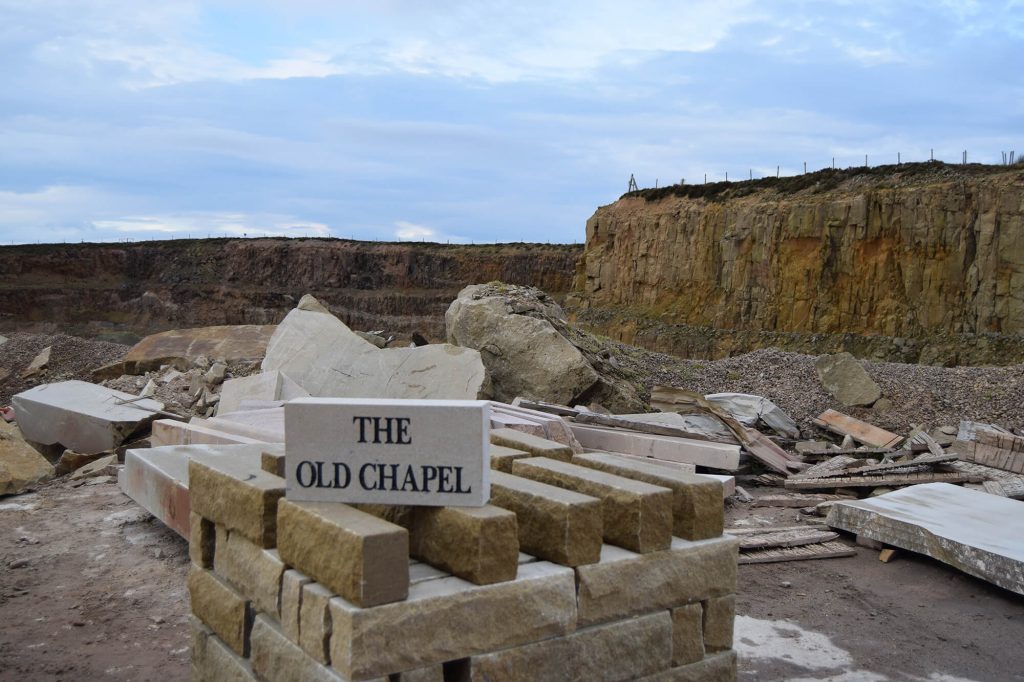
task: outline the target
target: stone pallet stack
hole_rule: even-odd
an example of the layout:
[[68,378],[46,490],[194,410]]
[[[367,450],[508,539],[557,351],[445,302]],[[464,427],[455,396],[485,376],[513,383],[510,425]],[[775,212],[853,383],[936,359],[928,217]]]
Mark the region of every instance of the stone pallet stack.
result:
[[190,462],[192,639],[194,680],[385,680],[405,682],[416,680],[735,680],[736,666],[732,643],[737,542],[722,534],[721,483],[626,458],[547,448],[546,456],[507,454],[514,441],[504,440],[502,470],[493,470],[491,505],[478,508],[422,508],[299,502],[284,499],[284,480],[275,474],[279,458],[222,459]]

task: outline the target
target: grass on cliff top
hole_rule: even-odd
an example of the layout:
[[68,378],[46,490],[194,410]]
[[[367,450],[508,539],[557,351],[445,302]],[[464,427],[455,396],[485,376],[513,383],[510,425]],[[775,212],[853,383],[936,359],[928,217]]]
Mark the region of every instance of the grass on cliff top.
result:
[[677,197],[715,201],[739,198],[764,190],[772,190],[784,196],[807,190],[817,193],[836,189],[845,182],[853,180],[865,180],[880,188],[891,187],[894,181],[926,182],[931,181],[947,181],[988,175],[1017,170],[1024,171],[1024,164],[1019,163],[1012,166],[976,164],[949,164],[939,161],[840,169],[827,168],[795,176],[779,177],[768,177],[734,182],[726,181],[702,184],[679,184],[656,188],[647,188],[623,194],[620,198],[640,197],[648,201],[655,201],[669,197]]

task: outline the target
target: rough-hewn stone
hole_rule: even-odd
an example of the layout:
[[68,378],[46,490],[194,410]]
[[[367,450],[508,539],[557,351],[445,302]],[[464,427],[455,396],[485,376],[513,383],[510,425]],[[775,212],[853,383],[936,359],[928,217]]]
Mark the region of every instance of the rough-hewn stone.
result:
[[421,508],[416,510],[411,537],[411,552],[414,557],[476,584],[482,585],[514,579],[517,571],[519,550],[516,513],[488,505],[483,507],[455,507]]
[[503,428],[490,430],[490,443],[512,449],[526,452],[533,456],[545,457],[565,462],[570,462],[573,455],[572,448],[567,445],[511,429]]
[[705,649],[709,652],[721,651],[731,649],[733,645],[734,619],[735,613],[735,596],[731,594],[726,596],[711,598],[703,603],[703,636]]
[[234,653],[207,627],[195,616],[189,616],[191,635],[191,678],[193,682],[255,682],[256,678],[248,661]]
[[371,606],[404,599],[408,591],[409,533],[405,529],[341,503],[295,502],[281,500],[278,511],[279,549],[282,560],[347,600],[361,606]]
[[272,615],[276,619],[280,618],[279,599],[281,578],[285,568],[276,550],[264,550],[243,535],[236,531],[231,531],[221,526],[216,527],[216,541],[213,564],[215,572],[226,580],[242,594],[251,600],[256,609]]
[[703,606],[698,602],[677,607],[671,610],[671,614],[673,626],[673,643],[672,666],[679,666],[686,665],[700,661],[705,656],[705,651],[703,631]]
[[309,657],[304,651],[285,636],[273,621],[262,615],[255,619],[252,634],[252,669],[260,680],[279,682],[347,682],[344,678],[335,671]]
[[249,636],[251,625],[252,613],[249,601],[239,594],[224,581],[212,572],[192,565],[188,578],[188,586],[193,614],[209,627],[221,640],[237,654],[244,657],[248,656]]
[[249,458],[208,458],[201,462],[190,460],[188,466],[191,510],[210,520],[231,530],[236,530],[264,548],[273,548],[276,542],[277,503],[285,494],[285,484],[283,479],[263,471],[256,460]]
[[708,655],[701,661],[687,665],[673,668],[651,676],[641,678],[641,682],[735,682],[737,678],[737,665],[736,654],[733,650]]
[[511,474],[512,461],[533,456],[525,451],[490,443],[490,464],[491,468]]
[[52,477],[55,472],[54,467],[37,451],[25,441],[17,425],[0,420],[0,495],[16,494],[28,486]]
[[519,546],[523,551],[549,561],[563,565],[574,566],[599,561],[603,534],[602,505],[599,499],[529,479],[494,471],[491,480],[491,500],[496,505],[514,512],[517,518]]
[[600,499],[602,503],[603,534],[605,541],[638,552],[650,552],[667,548],[671,540],[673,492],[669,489],[595,470],[540,457],[513,462],[513,474],[571,490]]
[[299,629],[299,645],[307,654],[318,662],[324,664],[329,664],[329,644],[332,627],[330,612],[328,606],[329,602],[335,595],[325,587],[317,583],[308,583],[302,587],[300,606]]
[[283,634],[298,645],[300,634],[300,612],[303,586],[313,582],[310,578],[293,569],[287,569],[282,576],[280,599],[280,607],[281,617],[279,621]]
[[868,375],[861,364],[850,353],[844,352],[839,354],[821,356],[815,362],[816,372],[824,388],[844,406],[870,406],[881,397],[880,388]]
[[215,553],[216,532],[214,523],[194,512],[190,512],[189,556],[192,562],[202,568],[208,569],[213,568],[213,564]]

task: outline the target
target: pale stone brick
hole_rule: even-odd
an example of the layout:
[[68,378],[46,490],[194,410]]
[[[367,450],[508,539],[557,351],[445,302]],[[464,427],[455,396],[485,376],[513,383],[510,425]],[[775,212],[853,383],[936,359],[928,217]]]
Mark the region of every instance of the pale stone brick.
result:
[[602,507],[599,499],[536,481],[496,471],[491,476],[491,502],[516,513],[520,548],[542,559],[569,566],[593,563],[599,560],[603,536]]
[[275,619],[280,617],[279,600],[281,577],[285,568],[276,550],[264,550],[243,535],[236,531],[231,531],[222,526],[216,526],[216,545],[218,549],[214,557],[214,571],[251,601],[256,609],[273,615]]
[[470,682],[515,682],[528,679],[532,682],[587,682],[594,680],[613,682],[632,679],[667,669],[670,664],[672,644],[672,623],[668,611],[655,613],[580,630],[571,635],[477,656],[470,658]]
[[667,488],[673,490],[673,534],[688,540],[702,540],[722,535],[724,523],[723,487],[721,482],[714,479],[689,474],[635,458],[630,458],[608,453],[586,453],[575,455],[572,463]]
[[208,569],[213,567],[215,547],[215,524],[194,512],[190,512],[189,556],[193,563],[200,567]]
[[454,507],[420,508],[416,510],[411,538],[411,552],[416,558],[476,584],[489,584],[514,579],[517,571],[519,548],[516,513],[489,505],[482,507]]
[[534,456],[525,451],[491,443],[489,447],[490,449],[490,467],[495,470],[511,473],[512,461]]
[[312,582],[310,578],[300,572],[293,569],[288,569],[283,573],[282,578],[280,597],[280,610],[281,614],[280,623],[282,632],[294,643],[298,644],[300,628],[299,622],[303,586]]
[[230,648],[239,655],[244,657],[248,656],[249,634],[251,626],[252,612],[248,601],[212,572],[193,565],[188,576],[188,587],[190,595],[192,612],[204,623]]
[[207,627],[195,616],[189,616],[192,646],[191,655],[192,682],[255,682],[255,677],[248,661],[236,655]]
[[506,428],[500,428],[490,430],[490,442],[493,444],[529,453],[534,456],[544,457],[565,462],[571,462],[573,454],[571,447],[563,444],[533,435]]
[[672,536],[672,513],[673,493],[669,489],[595,470],[542,457],[514,461],[513,474],[571,490],[600,499],[602,503],[603,538],[606,542],[639,552],[657,551],[668,547]]
[[340,503],[282,501],[279,506],[279,552],[283,561],[354,604],[366,607],[404,599],[409,587],[409,535],[406,529]]
[[285,488],[284,479],[265,472],[250,458],[226,458],[209,459],[202,463],[195,460],[189,461],[189,485],[191,510],[215,523],[238,531],[264,548],[274,548],[276,540],[276,508],[278,500],[284,496]]
[[435,665],[408,671],[404,671],[397,675],[397,682],[444,682],[444,669],[443,665]]
[[340,598],[330,601],[333,629],[331,641],[331,665],[347,677],[358,679],[416,669],[491,651],[567,634],[574,629],[576,618],[575,586],[572,569],[545,562],[521,564],[516,580],[479,587],[456,577],[430,580],[413,585],[406,601],[369,608],[360,608]]
[[329,601],[336,595],[319,583],[310,583],[303,586],[300,605],[299,632],[299,645],[308,655],[318,662],[324,664],[329,664],[329,644],[332,627],[331,622],[331,615],[328,606]]
[[672,666],[679,666],[685,665],[699,661],[704,657],[705,653],[703,638],[703,610],[701,602],[679,606],[671,611],[673,626],[673,645]]
[[735,682],[737,678],[737,666],[736,655],[734,651],[726,651],[709,655],[699,662],[679,667],[672,668],[663,672],[647,677],[641,678],[641,682]]
[[731,594],[710,599],[703,603],[703,636],[705,648],[710,652],[714,652],[731,649],[733,645],[735,606],[735,596]]
[[661,609],[670,609],[684,604],[735,593],[736,584],[738,540],[724,536],[720,538],[691,542],[674,537],[669,550],[645,554],[637,554],[621,548],[607,545],[603,546],[601,562],[577,567],[579,622],[581,626],[603,622]]
[[[265,616],[261,615],[256,618],[252,634],[252,669],[260,680],[279,682],[348,682],[345,678],[330,668],[320,664],[308,656],[302,649],[285,637],[275,623]],[[387,682],[387,678],[377,678],[374,682]]]

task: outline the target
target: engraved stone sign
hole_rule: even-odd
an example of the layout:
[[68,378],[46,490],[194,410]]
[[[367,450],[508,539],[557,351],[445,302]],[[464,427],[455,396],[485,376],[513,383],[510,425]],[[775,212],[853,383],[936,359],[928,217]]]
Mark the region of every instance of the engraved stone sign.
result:
[[323,398],[301,398],[285,404],[286,462],[286,498],[294,500],[433,506],[482,506],[489,500],[489,405],[486,401]]

